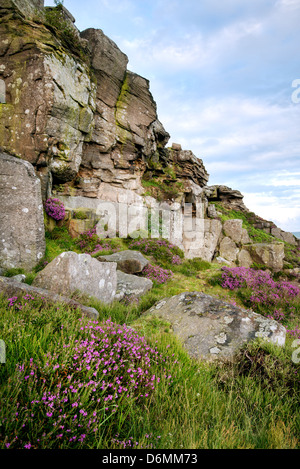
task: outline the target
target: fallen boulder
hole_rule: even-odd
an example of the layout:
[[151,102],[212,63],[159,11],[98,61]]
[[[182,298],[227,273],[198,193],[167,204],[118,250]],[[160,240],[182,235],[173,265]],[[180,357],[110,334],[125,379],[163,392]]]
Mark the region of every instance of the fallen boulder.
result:
[[121,271],[117,271],[117,291],[115,299],[121,300],[126,296],[132,296],[137,298],[140,297],[153,288],[153,282],[149,279],[141,277],[135,275],[127,274]]
[[121,251],[110,255],[99,256],[98,259],[101,262],[117,262],[117,269],[125,273],[130,274],[140,273],[150,262],[143,256],[141,252],[132,250]]
[[285,344],[286,330],[282,325],[275,321],[264,317],[249,310],[245,310],[200,292],[187,292],[160,301],[144,314],[156,316],[170,323],[174,333],[182,342],[184,346],[192,357],[208,361],[218,360],[231,362],[244,344],[256,338],[261,338],[281,346]]
[[33,282],[34,286],[43,288],[62,295],[68,296],[77,291],[89,296],[93,296],[104,303],[109,303],[113,301],[116,292],[117,282],[116,263],[101,263],[87,254],[79,254],[69,251],[59,255],[42,270],[38,273]]

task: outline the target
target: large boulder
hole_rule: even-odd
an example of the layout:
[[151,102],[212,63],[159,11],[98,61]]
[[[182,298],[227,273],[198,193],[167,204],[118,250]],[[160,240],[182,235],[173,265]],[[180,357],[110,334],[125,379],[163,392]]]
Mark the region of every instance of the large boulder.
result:
[[41,184],[35,173],[33,166],[28,162],[12,156],[0,151],[0,265],[4,268],[22,268],[26,270],[30,270],[36,266],[39,261],[45,254],[45,237],[43,213],[43,207],[41,193]]
[[119,300],[123,299],[126,296],[139,298],[150,290],[151,290],[153,286],[153,282],[149,279],[141,277],[135,275],[127,274],[121,271],[117,271],[117,290],[116,299]]
[[283,269],[283,261],[285,256],[284,249],[284,243],[279,242],[269,243],[258,243],[250,245],[245,245],[244,247],[249,253],[254,262],[264,265],[274,271],[279,271]]
[[232,361],[243,345],[256,338],[264,339],[280,346],[285,345],[286,330],[282,325],[273,320],[264,317],[249,310],[245,310],[200,292],[188,292],[161,300],[144,314],[158,317],[171,324],[174,333],[182,342],[184,346],[192,357],[209,361],[217,360]]
[[113,301],[116,293],[117,283],[116,263],[101,263],[87,254],[79,254],[69,251],[59,255],[42,270],[37,275],[33,282],[34,286],[46,289],[65,296],[69,296],[78,291],[83,294],[94,297],[104,303],[109,303]]
[[241,249],[237,255],[238,265],[243,267],[250,268],[253,263],[253,261],[249,253],[246,249]]
[[138,251],[130,250],[126,250],[115,253],[111,255],[107,255],[99,256],[98,259],[101,262],[117,262],[117,269],[125,273],[129,274],[133,274],[140,273],[147,266],[149,262],[143,255],[143,254]]
[[271,229],[271,234],[275,237],[285,242],[293,245],[297,245],[298,244],[296,238],[292,233],[288,232],[286,232],[277,227]]

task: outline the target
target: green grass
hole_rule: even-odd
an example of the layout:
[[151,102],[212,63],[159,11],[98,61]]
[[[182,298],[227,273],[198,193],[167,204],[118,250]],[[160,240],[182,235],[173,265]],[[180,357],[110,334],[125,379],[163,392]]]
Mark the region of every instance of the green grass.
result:
[[[185,261],[179,265],[168,265],[174,270],[174,276],[169,282],[155,286],[136,303],[115,302],[109,305],[103,304],[97,300],[79,295],[77,299],[99,311],[99,322],[110,319],[117,324],[126,324],[145,337],[150,346],[155,347],[165,360],[164,365],[153,363],[151,370],[161,380],[148,399],[139,404],[130,399],[123,401],[118,412],[103,422],[94,437],[85,443],[78,443],[77,448],[119,449],[137,442],[139,448],[176,449],[299,449],[299,365],[292,362],[293,338],[288,336],[286,346],[281,348],[268,344],[256,342],[249,344],[242,350],[235,363],[220,365],[199,362],[191,358],[173,334],[168,323],[144,314],[160,299],[188,291],[201,291],[241,305],[243,300],[235,292],[222,289],[216,279],[220,266],[197,259]],[[29,402],[40,397],[41,390],[22,387],[17,365],[29,364],[31,358],[37,363],[44,363],[47,355],[58,353],[60,362],[65,362],[68,358],[66,345],[82,338],[82,328],[89,323],[87,318],[81,318],[80,312],[72,310],[64,305],[53,305],[32,299],[25,307],[25,300],[21,300],[22,308],[9,308],[7,298],[0,296],[0,338],[6,343],[6,364],[0,364],[0,401],[6,404],[0,407],[0,448],[20,430],[21,423],[13,413],[17,401]],[[64,227],[47,234],[47,247],[45,261],[49,261],[65,250],[79,251],[77,242],[69,237]],[[38,425],[33,422],[28,427],[28,440],[33,441],[38,431]],[[96,408],[87,395],[83,394],[83,401],[91,414]],[[54,374],[47,385],[53,386],[59,375]],[[122,248],[128,248],[128,240],[122,240]],[[67,442],[61,443],[59,447],[69,447]]]

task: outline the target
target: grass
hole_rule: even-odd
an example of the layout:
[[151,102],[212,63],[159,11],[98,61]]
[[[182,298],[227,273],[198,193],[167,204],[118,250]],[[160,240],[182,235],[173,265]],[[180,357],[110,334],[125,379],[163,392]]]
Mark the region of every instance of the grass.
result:
[[[19,299],[10,307],[7,298],[0,296],[0,321],[1,339],[6,343],[6,364],[0,364],[0,399],[3,404],[0,409],[0,447],[24,447],[69,448],[128,449],[132,448],[179,449],[299,449],[299,365],[292,361],[294,337],[288,336],[286,346],[282,348],[259,342],[248,344],[240,353],[235,363],[219,366],[196,361],[190,357],[173,334],[168,323],[143,315],[159,299],[188,291],[201,291],[242,305],[245,298],[236,291],[224,289],[217,280],[221,267],[198,259],[190,260],[183,259],[181,264],[173,264],[166,248],[165,266],[172,268],[174,275],[167,283],[157,284],[137,302],[103,304],[97,300],[80,295],[78,299],[99,311],[99,321],[92,323],[64,305],[52,305],[31,298]],[[76,413],[70,402],[60,401],[62,412],[57,408],[59,418],[46,417],[36,401],[41,401],[46,390],[52,393],[66,389],[69,397],[73,396],[64,370],[71,369],[73,362],[70,352],[77,342],[83,340],[88,332],[108,320],[119,326],[126,325],[134,330],[138,337],[144,337],[149,347],[157,352],[156,359],[152,359],[149,370],[156,378],[156,385],[147,397],[138,397],[133,390],[129,397],[121,399],[117,410],[112,407],[107,411],[102,410],[106,391],[97,391],[98,402],[89,386],[94,368],[85,372],[72,368],[73,378],[80,386],[80,406],[82,413]],[[68,236],[63,227],[47,235],[47,252],[43,262],[47,262],[65,250],[80,252],[77,242]],[[38,386],[29,374],[34,371],[45,381],[43,386]],[[63,413],[68,416],[68,425],[60,431],[59,426]],[[48,359],[54,368],[59,363],[59,368],[50,373],[45,366]],[[76,436],[76,441],[66,438],[66,427]],[[123,239],[118,248],[127,249],[130,241]],[[83,427],[75,427],[75,414]],[[108,342],[109,350],[113,351],[113,342]],[[148,257],[154,262],[153,252]],[[14,438],[19,435],[19,442]]]

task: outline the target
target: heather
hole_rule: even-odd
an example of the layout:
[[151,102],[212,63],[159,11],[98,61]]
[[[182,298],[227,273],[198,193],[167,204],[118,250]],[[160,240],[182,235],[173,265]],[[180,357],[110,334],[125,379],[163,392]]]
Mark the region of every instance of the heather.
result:
[[152,256],[155,261],[161,265],[170,264],[176,265],[180,265],[184,256],[183,252],[176,246],[167,240],[163,239],[140,238],[136,240],[129,243],[128,248],[131,249],[137,250],[148,256]]
[[[23,361],[11,364],[7,382],[1,397],[2,401],[0,443],[2,447],[17,448],[79,448],[83,445],[93,445],[93,441],[103,432],[104,425],[111,420],[118,420],[117,414],[120,413],[122,419],[131,406],[144,406],[150,399],[161,379],[171,380],[171,375],[165,376],[165,368],[168,361],[167,354],[159,353],[155,347],[151,347],[144,338],[131,328],[125,325],[118,325],[109,319],[102,321],[89,321],[78,317],[72,326],[61,317],[62,305],[52,308],[53,318],[49,325],[56,340],[55,347],[40,347],[45,353],[39,353],[28,346]],[[12,315],[22,312],[22,318],[29,320],[26,328],[45,325],[44,311],[50,307],[29,295],[25,295],[19,302],[15,296],[7,300],[7,307]],[[3,366],[1,376],[2,386],[5,381],[5,370]],[[8,350],[9,357],[13,353],[9,345]],[[41,313],[41,318],[37,318],[37,312]]]
[[63,204],[59,199],[55,198],[48,198],[45,203],[45,210],[48,216],[52,218],[57,221],[63,220],[66,214],[65,209]]
[[220,284],[222,288],[237,292],[238,298],[242,301],[245,306],[250,308],[258,313],[283,323],[286,327],[289,334],[297,336],[299,331],[300,301],[300,291],[299,284],[293,283],[289,281],[280,279],[276,280],[269,271],[256,270],[251,268],[239,267],[223,267],[219,279]]

